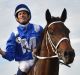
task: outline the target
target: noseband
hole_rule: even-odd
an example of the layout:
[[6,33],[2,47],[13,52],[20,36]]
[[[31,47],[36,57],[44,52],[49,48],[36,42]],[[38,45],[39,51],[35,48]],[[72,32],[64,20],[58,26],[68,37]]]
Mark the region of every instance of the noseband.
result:
[[[55,55],[48,57],[43,57],[35,55],[35,57],[37,57],[39,59],[46,59],[58,57],[59,53],[57,52],[58,50],[57,51],[58,47],[63,40],[68,40],[68,41],[70,40],[66,37],[62,37],[58,42],[56,45],[56,47],[54,44],[51,39],[49,32],[47,30],[46,37],[46,46],[49,53],[48,43],[48,41],[50,45],[52,50],[55,54]],[[48,25],[48,28],[52,25],[56,23],[61,23],[59,22],[64,23],[60,21],[55,21],[57,22],[53,22]]]

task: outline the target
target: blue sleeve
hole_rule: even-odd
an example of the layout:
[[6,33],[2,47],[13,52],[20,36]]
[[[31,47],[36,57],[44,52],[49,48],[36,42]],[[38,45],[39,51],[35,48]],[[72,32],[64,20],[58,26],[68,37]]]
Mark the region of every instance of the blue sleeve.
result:
[[2,57],[10,61],[14,60],[15,55],[16,43],[15,38],[16,40],[15,35],[16,34],[12,33],[6,44],[6,52],[4,56]]

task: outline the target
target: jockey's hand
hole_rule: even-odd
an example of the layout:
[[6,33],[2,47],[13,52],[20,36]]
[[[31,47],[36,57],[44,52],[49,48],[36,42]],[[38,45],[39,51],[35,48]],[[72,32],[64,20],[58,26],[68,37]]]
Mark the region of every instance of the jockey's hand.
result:
[[5,53],[0,47],[0,53],[3,57],[5,54]]
[[1,47],[0,49],[0,55],[2,52]]
[[26,45],[24,45],[23,48],[26,49],[27,49]]
[[37,49],[33,49],[32,54],[35,55],[37,51]]

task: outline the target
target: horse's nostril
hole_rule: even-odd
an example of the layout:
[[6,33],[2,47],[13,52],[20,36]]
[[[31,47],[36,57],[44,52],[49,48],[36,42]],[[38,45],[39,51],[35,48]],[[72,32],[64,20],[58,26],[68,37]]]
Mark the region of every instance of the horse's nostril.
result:
[[68,56],[68,52],[66,51],[65,50],[64,57]]
[[69,52],[69,56],[74,57],[75,57],[75,53],[73,49],[72,51]]
[[64,56],[65,57],[69,56],[70,57],[75,57],[75,53],[73,49],[72,51],[65,51]]

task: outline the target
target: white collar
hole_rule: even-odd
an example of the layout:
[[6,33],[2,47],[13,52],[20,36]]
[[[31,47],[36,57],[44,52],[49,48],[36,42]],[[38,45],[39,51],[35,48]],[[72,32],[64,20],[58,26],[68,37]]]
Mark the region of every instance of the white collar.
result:
[[22,24],[21,24],[18,26],[25,27],[26,27],[30,24],[28,23],[24,25]]

